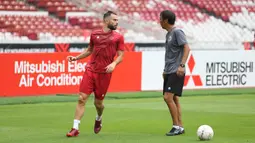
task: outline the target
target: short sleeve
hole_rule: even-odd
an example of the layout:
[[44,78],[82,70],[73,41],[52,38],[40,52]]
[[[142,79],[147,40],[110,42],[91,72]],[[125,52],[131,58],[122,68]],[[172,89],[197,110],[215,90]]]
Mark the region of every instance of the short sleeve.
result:
[[178,45],[181,46],[185,45],[186,44],[187,44],[186,36],[184,32],[181,30],[176,30],[175,32]]
[[93,47],[94,43],[93,42],[93,35],[91,33],[90,38],[89,46],[92,47]]
[[124,37],[121,35],[118,42],[117,49],[118,50],[124,51]]

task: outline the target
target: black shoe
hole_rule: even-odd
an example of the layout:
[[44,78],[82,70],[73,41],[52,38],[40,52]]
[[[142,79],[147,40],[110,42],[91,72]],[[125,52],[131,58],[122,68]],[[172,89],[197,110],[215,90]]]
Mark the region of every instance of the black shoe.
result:
[[177,129],[173,127],[167,134],[166,132],[166,136],[173,136],[183,134],[181,133],[185,130],[181,131],[181,129]]

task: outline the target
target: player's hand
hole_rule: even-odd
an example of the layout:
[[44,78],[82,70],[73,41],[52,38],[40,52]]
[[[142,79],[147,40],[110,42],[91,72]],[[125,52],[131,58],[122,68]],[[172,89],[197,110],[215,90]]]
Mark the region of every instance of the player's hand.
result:
[[185,70],[185,68],[180,66],[179,66],[177,70],[177,75],[180,77],[184,76]]
[[114,61],[113,63],[109,64],[106,68],[106,72],[109,73],[113,72],[114,68],[115,70],[116,64]]
[[162,74],[162,78],[164,79],[165,73],[164,71]]
[[68,56],[67,59],[69,62],[76,61],[78,59],[76,57],[72,56]]

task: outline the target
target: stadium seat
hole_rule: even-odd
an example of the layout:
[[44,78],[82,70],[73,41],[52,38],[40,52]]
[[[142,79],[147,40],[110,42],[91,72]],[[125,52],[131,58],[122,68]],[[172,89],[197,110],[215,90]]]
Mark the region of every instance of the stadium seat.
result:
[[8,16],[4,15],[6,16],[0,16],[0,22],[2,22],[1,27],[2,29],[6,29],[6,31],[11,33],[15,33],[19,36],[26,36],[31,40],[40,40],[40,38],[46,38],[41,40],[49,39],[48,40],[53,36],[58,37],[70,36],[70,38],[73,36],[79,37],[83,36],[83,30],[78,27],[71,26],[70,24],[61,22],[48,16]]

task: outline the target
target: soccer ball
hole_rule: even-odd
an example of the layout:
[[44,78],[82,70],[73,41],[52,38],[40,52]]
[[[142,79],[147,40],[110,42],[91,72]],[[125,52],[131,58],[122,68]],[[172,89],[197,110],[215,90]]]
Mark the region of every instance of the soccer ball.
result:
[[197,133],[197,135],[200,140],[211,140],[213,138],[214,134],[213,129],[208,125],[202,125],[198,128]]

